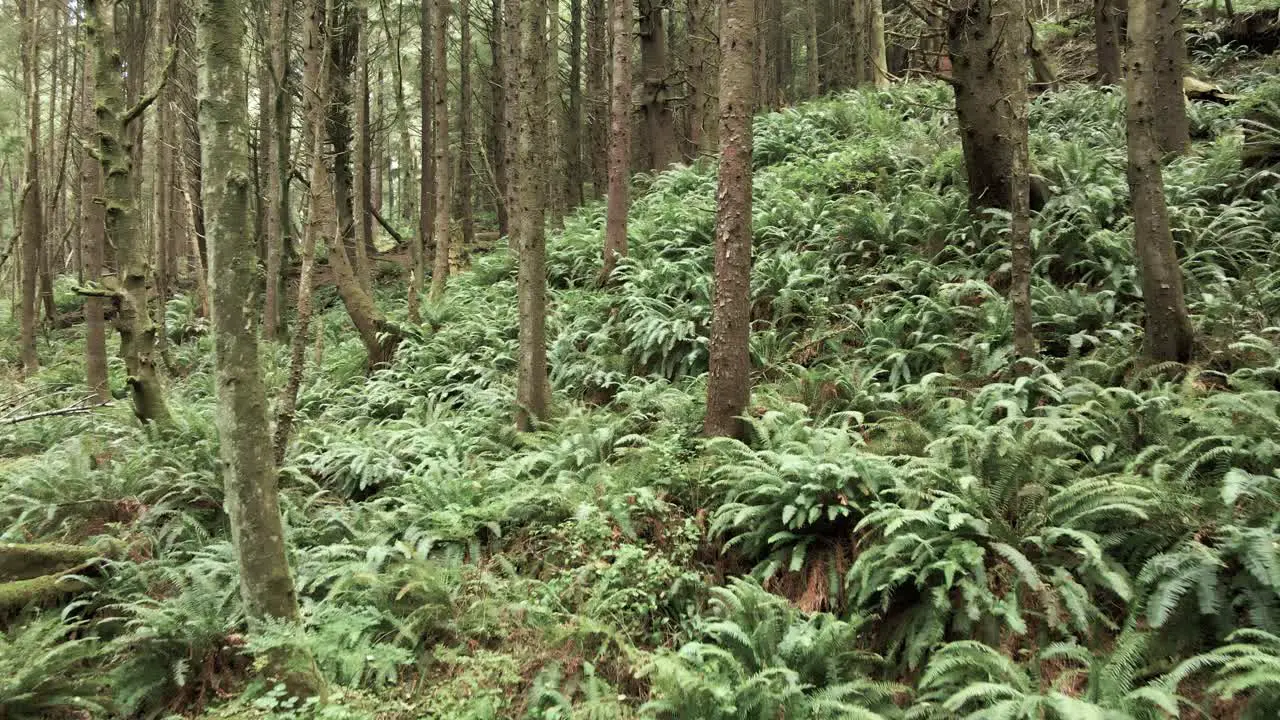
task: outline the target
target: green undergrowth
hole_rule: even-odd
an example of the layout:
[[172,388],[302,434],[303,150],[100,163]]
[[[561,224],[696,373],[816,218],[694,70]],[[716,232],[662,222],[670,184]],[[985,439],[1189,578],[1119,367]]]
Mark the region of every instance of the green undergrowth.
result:
[[[289,544],[304,615],[303,628],[245,629],[224,514],[213,424],[210,337],[185,299],[168,306],[174,427],[164,433],[136,428],[121,403],[94,414],[21,423],[0,431],[0,541],[86,542],[108,534],[128,548],[69,605],[12,617],[0,642],[0,715],[13,718],[195,714],[224,718],[1100,718],[1275,717],[1280,696],[1280,358],[1280,201],[1272,175],[1241,165],[1240,107],[1194,106],[1195,149],[1165,169],[1170,216],[1198,338],[1194,365],[1148,367],[1140,361],[1142,311],[1126,186],[1122,97],[1075,87],[1037,99],[1031,115],[1033,162],[1053,192],[1034,224],[1033,312],[1042,357],[1014,374],[1004,216],[970,217],[948,88],[913,84],[808,104],[756,120],[751,349],[755,382],[746,441],[700,439],[710,308],[715,167],[702,164],[637,179],[628,254],[609,289],[596,288],[604,208],[583,208],[549,239],[549,347],[554,417],[532,434],[513,430],[516,353],[515,261],[503,250],[477,258],[400,348],[394,365],[365,378],[362,349],[328,290],[300,402],[301,428],[280,475]],[[283,643],[308,647],[333,689],[326,704],[300,704],[260,681],[255,660]],[[44,346],[43,388],[76,390],[80,344],[71,329]],[[272,386],[282,383],[286,351],[275,347],[265,359]],[[403,320],[403,288],[387,284],[379,301]],[[1248,96],[1265,77],[1245,76],[1231,90]]]

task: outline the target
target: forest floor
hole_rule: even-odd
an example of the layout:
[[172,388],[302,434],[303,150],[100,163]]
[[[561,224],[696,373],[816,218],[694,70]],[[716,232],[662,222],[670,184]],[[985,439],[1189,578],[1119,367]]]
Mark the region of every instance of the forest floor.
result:
[[[81,568],[85,582],[38,611],[7,612],[0,642],[0,717],[436,718],[1049,718],[1276,717],[1280,660],[1280,194],[1273,171],[1242,167],[1240,118],[1280,98],[1275,57],[1212,75],[1240,102],[1189,106],[1196,146],[1165,168],[1166,193],[1198,340],[1194,365],[1145,367],[1140,360],[1142,307],[1127,206],[1122,95],[1074,85],[1036,99],[1031,113],[1032,157],[1053,194],[1035,219],[1033,305],[1042,359],[1027,375],[1013,375],[1005,217],[970,217],[949,87],[910,82],[883,92],[855,92],[756,119],[751,424],[746,442],[701,439],[715,190],[714,165],[685,166],[637,180],[628,255],[610,289],[596,288],[604,208],[582,208],[549,240],[551,421],[533,434],[513,430],[516,323],[513,259],[503,248],[476,258],[400,348],[393,366],[366,377],[363,351],[330,287],[319,288],[319,331],[299,401],[300,433],[282,469],[282,504],[306,626],[246,633],[222,502],[213,414],[212,339],[186,296],[166,306],[174,428],[140,430],[123,402],[91,413],[0,426],[0,542],[56,542],[99,548],[112,559]],[[306,645],[333,687],[327,705],[299,707],[256,678],[252,657],[284,642]],[[83,387],[83,341],[71,327],[41,343],[43,371],[20,387],[40,393],[33,410],[63,405]],[[378,289],[380,305],[405,324],[404,281],[389,272]],[[273,346],[263,353],[272,392],[285,380],[287,349]],[[69,282],[58,283],[58,305],[75,309]],[[0,334],[17,337],[12,316],[2,316]],[[123,369],[112,362],[112,386],[120,393]]]

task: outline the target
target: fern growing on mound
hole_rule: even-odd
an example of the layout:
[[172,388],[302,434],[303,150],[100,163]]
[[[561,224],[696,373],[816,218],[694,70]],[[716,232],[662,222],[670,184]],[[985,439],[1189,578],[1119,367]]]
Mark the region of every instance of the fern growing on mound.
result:
[[897,715],[893,700],[902,688],[869,677],[881,662],[877,656],[857,649],[861,620],[844,621],[824,613],[806,617],[780,598],[747,581],[735,580],[725,587],[713,590],[712,617],[701,630],[705,640],[686,644],[676,653],[657,654],[644,672],[652,678],[652,699],[642,711],[658,718],[701,718],[705,720],[773,720],[779,717],[800,720],[883,720]]
[[40,720],[53,717],[105,713],[105,679],[95,670],[103,652],[96,636],[85,634],[85,624],[66,621],[54,613],[17,624],[0,633],[0,716],[8,720]]
[[1259,720],[1276,717],[1280,710],[1280,637],[1265,631],[1253,629],[1241,629],[1227,637],[1227,643],[1204,654],[1187,659],[1162,679],[1166,686],[1174,690],[1190,678],[1207,671],[1212,671],[1212,682],[1207,688],[1207,696],[1230,704],[1242,695],[1245,699],[1245,710],[1239,717],[1243,720]]
[[918,701],[906,715],[908,720],[948,720],[959,717],[986,720],[1162,720],[1179,715],[1179,699],[1159,685],[1139,685],[1137,678],[1145,648],[1145,638],[1131,631],[1118,638],[1116,649],[1109,655],[1095,655],[1085,647],[1071,643],[1048,644],[1027,663],[1019,663],[1001,651],[977,641],[951,642],[935,652],[920,680]]
[[894,486],[904,471],[885,458],[868,453],[861,437],[847,427],[814,426],[775,410],[749,422],[757,449],[735,440],[715,440],[711,445],[718,454],[715,489],[724,499],[711,516],[709,532],[725,538],[724,551],[736,550],[756,565],[752,574],[766,582],[780,574],[795,573],[816,573],[822,577],[807,579],[811,589],[815,582],[829,588],[804,601],[811,607],[839,607],[840,577],[851,556],[855,538],[854,529],[881,491]]
[[1108,549],[1125,541],[1123,529],[1145,521],[1153,499],[1149,489],[1124,477],[1072,478],[1055,464],[1053,447],[1064,441],[1047,422],[1030,423],[1018,417],[1015,423],[996,425],[977,433],[978,447],[999,447],[998,452],[978,451],[968,462],[969,475],[957,475],[941,486],[904,486],[888,491],[858,526],[871,536],[845,578],[855,606],[889,614],[887,645],[915,667],[937,643],[951,637],[979,637],[993,643],[1029,634],[1028,643],[1054,636],[1089,636],[1095,628],[1113,625],[1107,611],[1111,604],[1128,602],[1132,593],[1127,572],[1110,557]]

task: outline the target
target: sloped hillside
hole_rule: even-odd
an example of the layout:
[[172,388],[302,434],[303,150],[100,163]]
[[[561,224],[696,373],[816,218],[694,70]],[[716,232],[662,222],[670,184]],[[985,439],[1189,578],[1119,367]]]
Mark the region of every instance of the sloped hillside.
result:
[[[401,348],[394,366],[364,378],[363,349],[330,311],[300,401],[300,439],[282,474],[284,508],[307,631],[245,636],[221,500],[212,414],[211,345],[180,301],[170,306],[174,364],[187,373],[175,391],[176,430],[156,437],[136,428],[124,408],[25,423],[0,431],[0,541],[54,540],[90,545],[108,535],[126,546],[67,610],[14,618],[0,646],[0,717],[210,714],[220,717],[431,718],[1126,718],[1275,716],[1280,662],[1280,191],[1268,171],[1242,167],[1238,118],[1260,104],[1194,105],[1195,151],[1169,164],[1164,178],[1199,343],[1191,368],[1141,365],[1141,306],[1125,180],[1123,98],[1088,88],[1045,94],[1032,107],[1032,156],[1051,193],[1035,220],[1034,311],[1042,361],[1014,374],[1003,217],[969,218],[948,87],[913,84],[810,104],[757,119],[752,351],[756,370],[749,442],[701,439],[715,185],[713,166],[680,168],[638,181],[629,254],[610,288],[596,287],[604,209],[581,210],[550,243],[550,351],[555,419],[539,432],[520,436],[512,427],[516,342],[514,263],[504,251],[478,257]],[[284,643],[305,643],[335,687],[328,708],[296,708],[256,682],[247,656]],[[1230,89],[1251,99],[1280,95],[1261,70]],[[40,378],[51,389],[75,375],[64,366]],[[282,382],[286,357],[272,358],[272,381]]]

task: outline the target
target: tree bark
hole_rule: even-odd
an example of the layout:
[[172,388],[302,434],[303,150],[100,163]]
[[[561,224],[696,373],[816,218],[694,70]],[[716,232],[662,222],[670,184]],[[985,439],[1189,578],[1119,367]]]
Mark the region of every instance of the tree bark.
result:
[[372,175],[370,146],[371,142],[369,70],[370,60],[369,54],[370,32],[367,20],[367,11],[362,4],[358,11],[359,35],[356,62],[357,89],[354,100],[355,110],[355,153],[353,175],[354,224],[355,237],[354,250],[356,273],[362,289],[372,296],[372,275],[369,255],[373,242],[373,235],[370,188]]
[[285,248],[289,244],[292,230],[289,217],[290,195],[291,98],[292,90],[289,77],[292,12],[293,0],[271,0],[270,9],[268,52],[272,132],[267,136],[267,199],[264,216],[267,234],[265,272],[264,333],[267,340],[273,342],[282,337],[286,331],[282,309],[285,295]]
[[1156,52],[1151,70],[1157,92],[1149,100],[1154,104],[1158,145],[1164,153],[1185,153],[1190,147],[1189,125],[1183,85],[1187,55],[1180,0],[1160,0],[1153,5],[1147,4],[1147,10],[1155,12],[1149,19],[1154,23],[1151,28],[1153,42]]
[[27,124],[24,154],[24,179],[21,197],[21,309],[20,352],[24,373],[31,374],[38,370],[39,364],[36,348],[37,304],[37,289],[43,240],[43,215],[41,191],[40,147],[39,28],[39,0],[18,0],[20,12],[22,61]]
[[450,269],[450,246],[451,242],[450,223],[451,194],[450,183],[450,164],[448,156],[449,138],[447,41],[448,18],[450,10],[450,0],[431,0],[434,11],[433,23],[435,40],[433,44],[434,60],[434,116],[435,132],[434,145],[435,189],[435,211],[434,224],[435,254],[429,298],[436,303],[443,297]]
[[503,128],[503,161],[506,171],[506,190],[503,200],[508,219],[508,243],[513,252],[518,249],[517,232],[513,216],[517,211],[519,174],[522,169],[517,156],[518,134],[522,110],[519,106],[521,74],[524,57],[520,45],[523,32],[522,6],[520,0],[502,0],[502,32],[501,55],[503,71],[500,76],[503,87],[504,111],[502,118]]
[[1161,82],[1162,50],[1153,36],[1164,31],[1163,0],[1130,0],[1127,56],[1127,121],[1128,174],[1135,234],[1135,250],[1140,265],[1145,311],[1145,354],[1151,362],[1189,362],[1193,351],[1193,333],[1184,298],[1182,274],[1171,235],[1162,179],[1162,102],[1159,96],[1168,90]]
[[359,30],[356,26],[356,13],[346,0],[328,0],[333,4],[325,17],[326,54],[328,66],[327,105],[314,109],[318,114],[317,123],[326,126],[331,159],[328,170],[333,193],[337,224],[334,241],[330,247],[328,257],[339,296],[366,349],[368,370],[373,370],[384,366],[390,362],[401,339],[401,333],[378,309],[371,295],[363,289],[348,254],[354,224],[351,187],[350,144],[352,133],[350,107],[350,82],[354,69]]
[[1026,92],[1026,23],[1011,0],[953,0],[948,12],[947,29],[956,105],[969,188],[971,210],[994,207],[1009,210],[1019,146],[1018,138],[1027,135],[1025,121],[1020,127],[1009,103]]
[[[99,200],[101,193],[100,165],[90,153],[86,152],[82,155],[79,178],[81,199],[80,208],[80,233],[85,283],[92,285],[100,284],[104,269],[105,225],[105,208]],[[86,351],[86,384],[100,402],[110,400],[108,379],[104,305],[104,299],[97,296],[85,297]],[[92,53],[86,53],[83,61],[81,97],[80,133],[83,138],[92,138],[95,125],[93,102],[94,59]]]
[[541,134],[547,141],[546,167],[548,182],[544,196],[544,205],[551,227],[557,229],[562,227],[564,214],[566,210],[563,179],[567,169],[565,161],[564,110],[560,79],[560,41],[561,25],[559,13],[559,0],[546,0],[547,8],[546,28],[547,36],[546,45],[545,94],[547,98],[543,121],[546,125],[546,132]]
[[888,88],[890,81],[888,71],[883,0],[866,0],[866,6],[868,11],[866,36],[867,40],[866,54],[867,72],[867,78],[876,89]]
[[641,103],[645,126],[645,147],[647,151],[647,169],[662,170],[678,160],[679,156],[675,140],[674,121],[669,102],[666,23],[661,0],[640,0],[640,18],[639,29],[643,83]]
[[1095,52],[1097,68],[1097,83],[1103,86],[1116,85],[1123,80],[1122,61],[1122,52],[1127,10],[1127,0],[1094,0]]
[[328,102],[328,82],[329,64],[326,59],[327,49],[324,37],[326,0],[311,0],[304,36],[304,76],[301,90],[310,136],[302,139],[311,149],[308,191],[308,212],[302,240],[299,285],[297,293],[295,326],[291,337],[289,375],[279,397],[274,440],[274,460],[278,464],[284,460],[295,418],[297,397],[305,370],[305,358],[313,309],[312,297],[315,256],[317,245],[330,241],[336,223],[329,175],[324,159],[325,152],[323,123],[320,119]]
[[565,144],[566,164],[564,198],[569,207],[581,206],[584,202],[583,186],[584,180],[582,141],[583,132],[582,69],[583,19],[582,0],[570,0],[570,25],[568,99],[565,133]]
[[752,137],[751,128],[754,83],[752,75],[755,35],[754,0],[721,0],[720,126],[719,131],[720,162],[718,179],[712,320],[709,353],[709,375],[704,432],[710,436],[741,436],[744,428],[740,418],[750,396],[750,279],[752,244]]
[[613,36],[612,101],[608,159],[608,186],[605,241],[603,253],[603,265],[600,277],[601,285],[609,282],[619,258],[626,256],[628,249],[627,231],[629,206],[631,142],[632,76],[631,64],[632,0],[610,0],[611,26]]
[[809,99],[816,98],[821,94],[820,73],[820,66],[818,54],[818,21],[816,9],[818,0],[805,0],[806,22],[805,33],[806,76],[807,90]]
[[516,175],[516,211],[512,219],[519,260],[517,283],[519,328],[516,426],[522,431],[532,430],[536,423],[547,418],[550,391],[547,370],[545,329],[546,312],[545,205],[544,190],[547,178],[543,167],[547,158],[547,145],[544,138],[548,61],[544,23],[547,17],[547,0],[525,0],[522,4],[520,37],[514,39],[515,46],[522,49],[522,62],[518,63],[519,89],[517,103],[520,121],[517,134],[517,158],[520,168]]
[[510,175],[510,163],[511,127],[508,65],[507,61],[511,54],[510,43],[504,43],[504,26],[507,22],[504,15],[503,0],[491,0],[490,8],[489,45],[491,60],[491,132],[493,146],[491,156],[497,195],[495,203],[499,235],[509,236],[509,210],[511,206]]
[[142,103],[126,109],[121,55],[117,49],[115,29],[117,2],[90,0],[86,4],[86,32],[95,57],[96,152],[103,180],[103,201],[105,205],[105,237],[115,249],[118,273],[109,290],[115,309],[115,326],[120,339],[120,356],[125,365],[135,414],[142,423],[168,424],[170,417],[154,356],[156,341],[155,326],[148,308],[147,289],[151,274],[146,243],[140,228],[132,154],[128,139],[131,124],[146,109]]
[[607,81],[608,43],[607,12],[605,0],[587,0],[586,15],[586,135],[585,150],[588,180],[591,186],[591,197],[598,197],[606,191],[608,172],[608,152],[610,117]]
[[691,116],[690,125],[690,140],[697,155],[710,155],[716,152],[718,123],[716,75],[716,68],[719,51],[716,45],[716,4],[711,0],[687,0],[687,20],[689,40],[689,99]]
[[458,193],[461,229],[462,253],[470,253],[474,246],[473,170],[474,148],[472,108],[472,86],[471,75],[472,53],[471,0],[459,0],[460,48],[459,74],[460,90],[458,112],[460,142],[459,151]]
[[426,252],[432,241],[434,216],[434,135],[432,130],[434,107],[434,75],[432,71],[431,49],[431,5],[434,0],[421,0],[419,17],[420,61],[420,176],[417,230],[411,248],[413,270],[411,274],[408,307],[409,320],[415,324],[421,322],[419,306],[427,272]]
[[[199,27],[201,62],[200,123],[204,140],[202,165],[205,172],[204,205],[207,211],[218,408],[217,416],[227,511],[240,572],[240,590],[248,618],[255,623],[270,619],[299,622],[298,600],[288,564],[266,409],[266,390],[258,357],[257,250],[249,225],[251,187],[244,136],[248,128],[247,90],[240,46],[245,33],[242,9],[236,0],[203,0]],[[309,655],[299,648],[282,647],[269,654],[269,674],[284,682],[296,697],[321,692],[321,681]]]

